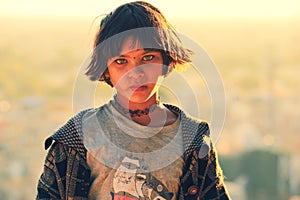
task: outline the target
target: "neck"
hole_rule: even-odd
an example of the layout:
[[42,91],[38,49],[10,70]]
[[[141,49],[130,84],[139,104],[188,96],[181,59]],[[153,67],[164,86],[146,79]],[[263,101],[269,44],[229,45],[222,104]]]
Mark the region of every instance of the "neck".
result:
[[121,96],[116,96],[114,97],[113,106],[121,113],[127,117],[132,119],[132,120],[142,124],[145,124],[150,122],[149,114],[155,111],[158,107],[158,102],[152,103],[154,98],[155,97],[150,98],[150,100],[142,103],[130,102],[130,101],[125,103],[127,104],[122,103],[122,98],[119,97]]
[[119,95],[115,96],[115,101],[117,101],[124,109],[131,110],[143,110],[148,108],[148,109],[152,107],[154,105],[158,105],[159,103],[159,101],[156,94],[155,94],[145,101],[141,102],[137,102],[131,101],[121,95],[117,94]]
[[165,107],[160,107],[156,96],[154,95],[146,101],[142,103],[138,103],[130,101],[127,100],[129,99],[122,99],[122,97],[118,95],[114,97],[113,106],[121,113],[132,120],[142,125],[146,125],[150,126],[159,127],[171,124],[176,121],[177,117],[177,115],[176,115],[167,109],[163,108]]

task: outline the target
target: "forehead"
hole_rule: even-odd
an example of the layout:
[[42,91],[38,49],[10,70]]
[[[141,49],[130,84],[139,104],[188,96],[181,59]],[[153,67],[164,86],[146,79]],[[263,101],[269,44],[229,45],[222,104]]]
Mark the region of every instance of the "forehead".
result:
[[133,51],[139,50],[143,50],[144,48],[139,40],[132,38],[134,37],[129,37],[127,38],[126,38],[121,46],[120,56],[121,55],[123,55]]

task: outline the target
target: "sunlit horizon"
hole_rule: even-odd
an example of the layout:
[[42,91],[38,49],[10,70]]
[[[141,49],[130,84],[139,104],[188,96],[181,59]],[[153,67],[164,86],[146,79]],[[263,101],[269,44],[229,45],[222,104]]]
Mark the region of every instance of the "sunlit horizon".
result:
[[[294,0],[285,0],[273,1],[269,0],[261,1],[257,0],[247,1],[230,0],[226,1],[218,0],[211,2],[207,1],[191,0],[184,1],[180,0],[165,1],[151,0],[146,1],[152,3],[156,6],[161,9],[164,14],[168,17],[177,18],[206,17],[211,18],[290,18],[300,18],[300,1]],[[103,0],[75,1],[68,0],[60,1],[56,0],[48,1],[28,0],[28,1],[13,0],[7,1],[0,0],[1,5],[0,12],[0,16],[16,16],[14,17],[22,16],[35,17],[39,16],[52,17],[95,17],[99,15],[108,13],[121,4],[131,1],[125,0],[119,0],[108,2]]]

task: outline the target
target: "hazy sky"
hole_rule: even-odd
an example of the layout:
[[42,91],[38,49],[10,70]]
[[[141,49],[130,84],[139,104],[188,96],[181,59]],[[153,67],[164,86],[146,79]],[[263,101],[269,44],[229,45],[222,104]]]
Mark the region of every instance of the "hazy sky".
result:
[[[166,16],[171,17],[182,16],[191,17],[237,17],[274,18],[291,17],[300,16],[300,0],[149,0],[148,2],[152,3],[161,9]],[[36,16],[40,15],[53,16],[82,16],[93,17],[110,12],[113,9],[122,3],[129,2],[128,0],[0,0],[0,15],[23,15]]]

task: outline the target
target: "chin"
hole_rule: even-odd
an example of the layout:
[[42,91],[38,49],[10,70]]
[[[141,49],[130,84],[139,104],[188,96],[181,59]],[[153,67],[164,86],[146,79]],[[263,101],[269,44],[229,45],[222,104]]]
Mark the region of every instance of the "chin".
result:
[[130,102],[137,103],[145,103],[149,98],[149,96],[144,96],[136,95],[132,95],[129,99]]
[[143,94],[139,93],[133,93],[129,98],[128,97],[129,101],[136,103],[144,103],[148,101],[150,99],[155,96],[155,95],[150,92],[148,92]]
[[133,103],[144,103],[146,102],[153,97],[156,98],[155,96],[155,92],[154,92],[148,88],[146,89],[148,90],[132,91],[124,91],[124,93],[119,93],[124,99],[124,97],[129,101]]

